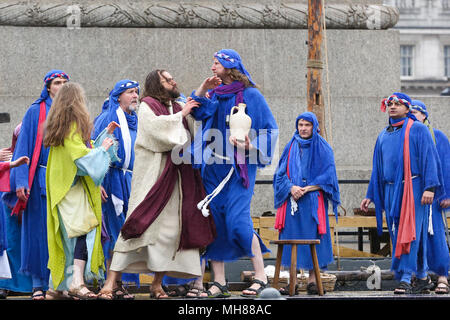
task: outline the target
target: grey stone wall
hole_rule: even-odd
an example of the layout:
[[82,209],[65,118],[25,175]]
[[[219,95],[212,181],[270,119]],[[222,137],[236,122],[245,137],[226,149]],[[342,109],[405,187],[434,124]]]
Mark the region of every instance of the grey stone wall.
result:
[[[11,123],[0,125],[0,147],[9,146],[13,129],[21,120],[27,108],[40,94],[44,73],[53,68],[60,68],[69,74],[72,81],[79,82],[85,89],[88,97],[90,114],[95,117],[99,112],[103,101],[116,81],[125,78],[137,80],[143,85],[146,74],[157,67],[169,70],[185,94],[189,94],[203,79],[211,74],[212,54],[221,48],[233,48],[241,54],[244,64],[260,87],[273,111],[280,128],[280,152],[293,133],[295,116],[306,110],[306,30],[286,29],[222,29],[118,28],[83,28],[76,30],[54,27],[24,27],[0,26],[0,112],[11,113]],[[332,126],[328,126],[329,140],[334,147],[339,179],[368,179],[371,168],[372,151],[377,135],[386,122],[387,116],[379,111],[380,100],[400,88],[399,65],[398,32],[390,30],[327,30],[327,38]],[[448,98],[424,98],[425,103],[429,103],[434,125],[449,135]],[[258,216],[265,211],[273,211],[273,194],[271,185],[257,185],[251,214]],[[359,203],[365,193],[366,185],[343,185],[341,187],[341,199],[348,212]],[[258,180],[271,180],[274,166],[259,173]],[[326,85],[326,76],[324,68],[323,79]]]

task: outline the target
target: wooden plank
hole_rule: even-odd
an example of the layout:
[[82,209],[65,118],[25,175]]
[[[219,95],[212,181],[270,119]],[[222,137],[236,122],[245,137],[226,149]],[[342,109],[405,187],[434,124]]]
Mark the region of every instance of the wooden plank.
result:
[[262,239],[273,240],[278,240],[279,236],[279,234],[277,230],[273,229],[273,230],[266,228],[260,228],[259,233],[259,234]]
[[[385,256],[365,252],[349,248],[343,246],[339,246],[339,256],[342,257],[383,257]],[[333,252],[337,257],[337,246],[333,244]]]
[[275,222],[275,217],[261,217],[259,218],[260,228],[274,228]]
[[[339,216],[338,221],[337,225],[335,219],[330,217],[329,222],[330,227],[365,227],[376,228],[377,226],[376,217],[366,216],[346,216],[344,217],[340,217]],[[384,217],[383,220],[383,226],[387,228],[387,225]]]

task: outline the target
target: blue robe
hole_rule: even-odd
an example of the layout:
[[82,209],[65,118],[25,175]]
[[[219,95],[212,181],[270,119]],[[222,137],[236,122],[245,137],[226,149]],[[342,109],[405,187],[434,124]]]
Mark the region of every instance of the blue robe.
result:
[[[399,217],[393,209],[401,207],[401,196],[403,192],[403,185],[401,181],[403,177],[403,142],[405,125],[390,132],[385,128],[378,137],[375,147],[373,161],[373,170],[366,197],[374,202],[376,211],[378,232],[382,232],[382,221],[381,210],[385,210],[387,223],[393,246],[393,255],[391,268],[394,272],[397,279],[402,279],[403,275],[409,275],[416,272],[416,276],[423,277],[428,269],[426,256],[427,244],[428,214],[426,205],[421,205],[421,199],[424,191],[430,188],[435,188],[435,197],[439,199],[442,195],[442,173],[436,148],[427,127],[418,121],[414,121],[410,131],[410,152],[412,180],[415,208],[415,216],[416,240],[412,241],[409,254],[404,254],[399,258],[394,257],[399,223]],[[399,184],[398,174],[401,176]]]
[[[49,152],[49,148],[45,148],[42,143],[41,150],[32,186],[28,186],[28,175],[29,165],[24,165],[11,169],[10,178],[11,192],[3,194],[3,200],[10,206],[14,206],[17,200],[15,192],[19,188],[24,187],[30,191],[27,206],[23,213],[21,225],[18,226],[21,235],[20,239],[21,247],[20,267],[18,272],[32,277],[33,281],[33,288],[41,287],[47,290],[50,272],[47,268],[48,257],[46,211],[46,185],[45,180],[47,160]],[[15,160],[22,156],[28,156],[31,164],[35,144],[40,108],[40,98],[32,104],[26,112],[22,122],[21,128],[14,151],[12,160]],[[45,100],[47,117],[53,99],[48,96]]]
[[[215,241],[208,246],[206,252],[206,258],[216,261],[233,261],[243,257],[253,257],[251,246],[254,232],[250,209],[256,177],[257,168],[270,164],[272,156],[272,141],[276,141],[278,134],[278,128],[275,120],[263,96],[257,88],[246,88],[243,93],[243,99],[247,106],[246,111],[252,120],[252,129],[257,130],[249,135],[252,144],[258,151],[257,157],[253,157],[251,162],[247,159],[249,184],[248,189],[244,187],[236,165],[233,160],[233,152],[228,141],[229,129],[226,119],[235,103],[235,93],[219,99],[214,95],[210,98],[195,96],[194,91],[191,96],[201,104],[199,108],[195,108],[192,113],[195,119],[202,121],[203,135],[209,129],[219,130],[222,135],[222,140],[216,142],[215,146],[222,150],[213,150],[220,156],[228,156],[231,160],[220,163],[207,164],[208,158],[203,156],[200,164],[205,191],[210,194],[226,176],[234,165],[235,170],[232,176],[223,189],[210,203],[210,207],[215,223],[217,234]],[[270,252],[258,236],[262,253]],[[202,150],[206,155],[211,154],[211,150],[202,142]],[[259,131],[266,129],[266,133]]]
[[[284,226],[279,235],[279,240],[296,239],[320,239],[320,244],[316,248],[319,265],[320,269],[326,269],[327,265],[333,262],[333,254],[328,216],[328,203],[331,202],[337,220],[337,207],[340,203],[340,195],[333,152],[330,146],[318,133],[319,122],[312,112],[306,112],[297,117],[296,128],[300,119],[307,120],[313,124],[313,136],[309,139],[302,139],[297,131],[285,147],[281,156],[273,181],[275,209],[280,208],[286,201],[286,212]],[[291,187],[296,186],[304,187],[309,185],[318,185],[321,189],[324,201],[326,229],[324,234],[319,234],[318,228],[319,222],[317,211],[319,191],[308,192],[297,201],[297,210],[291,215]],[[298,246],[297,267],[303,269],[313,270],[313,264],[309,246]],[[291,246],[285,246],[282,257],[282,265],[289,267],[291,263]],[[289,157],[289,178],[287,174],[287,165]]]
[[[104,226],[109,237],[102,244],[105,257],[105,261],[112,259],[111,253],[113,250],[121,229],[125,220],[128,208],[128,202],[130,195],[133,166],[135,157],[134,147],[137,131],[137,117],[135,111],[131,115],[124,112],[128,125],[131,141],[131,151],[129,164],[127,170],[122,170],[125,157],[125,152],[121,129],[117,128],[113,133],[114,137],[118,142],[118,150],[117,155],[119,160],[111,163],[109,170],[104,179],[102,185],[108,196],[106,203],[102,203],[102,214]],[[106,128],[111,121],[119,122],[116,110],[118,107],[114,108],[110,107],[102,112],[96,119],[94,123],[94,131],[91,138],[95,140],[100,133]],[[139,274],[128,274],[126,273],[122,275],[123,281],[130,282],[134,282],[139,285]],[[122,212],[118,215],[112,199],[113,195],[123,202]]]
[[[450,255],[446,237],[445,225],[443,219],[447,216],[442,212],[446,212],[440,206],[440,201],[435,199],[432,206],[432,217],[433,235],[428,234],[428,245],[427,255],[429,270],[441,276],[448,276]],[[450,145],[449,141],[443,132],[434,128],[434,132],[437,150],[441,163],[444,181],[444,185],[445,195],[440,199],[446,199],[450,198]]]
[[0,289],[3,289],[18,292],[31,293],[33,288],[31,276],[20,273],[19,272],[21,264],[21,231],[17,216],[11,216],[11,209],[6,206],[1,200],[0,202],[2,212],[3,210],[5,221],[6,240],[8,245],[6,252],[9,261],[12,278],[10,279],[0,279]]

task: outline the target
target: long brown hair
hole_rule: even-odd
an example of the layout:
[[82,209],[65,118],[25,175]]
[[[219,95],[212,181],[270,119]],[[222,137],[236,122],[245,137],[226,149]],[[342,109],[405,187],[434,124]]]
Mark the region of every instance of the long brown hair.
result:
[[153,98],[157,100],[163,104],[167,106],[172,98],[168,93],[161,83],[160,77],[164,77],[161,74],[167,71],[163,69],[157,69],[150,72],[147,76],[145,82],[143,93],[141,99],[148,96]]
[[254,87],[259,88],[259,86],[257,85],[253,85],[245,74],[241,73],[240,71],[235,68],[228,69],[229,71],[229,75],[233,81],[237,81],[236,80],[243,83],[245,87],[246,88],[250,87]]
[[78,83],[68,82],[61,87],[56,94],[46,120],[45,127],[44,138],[43,142],[45,147],[64,145],[64,140],[70,132],[72,124],[76,122],[77,131],[81,136],[85,143],[90,140],[91,133],[93,126],[86,104],[86,99],[84,90]]

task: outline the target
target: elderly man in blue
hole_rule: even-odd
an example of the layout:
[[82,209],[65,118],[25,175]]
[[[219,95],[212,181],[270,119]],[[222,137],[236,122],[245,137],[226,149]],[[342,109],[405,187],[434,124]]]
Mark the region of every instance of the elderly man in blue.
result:
[[[44,291],[48,288],[49,277],[50,273],[47,267],[48,257],[47,234],[46,188],[45,177],[49,148],[45,148],[42,143],[42,135],[44,122],[49,111],[54,97],[60,88],[69,80],[69,76],[61,70],[51,70],[44,77],[44,86],[40,96],[27,110],[23,119],[12,159],[14,160],[26,155],[30,160],[30,166],[22,166],[12,169],[10,178],[11,192],[3,195],[4,203],[13,209],[14,218],[20,231],[21,253],[19,270],[11,270],[23,280],[17,283],[13,279],[8,283],[9,279],[0,281],[0,288],[8,289],[13,291],[32,292],[32,299],[37,300],[45,299]],[[31,281],[25,279],[31,277]]]
[[438,275],[437,286],[434,293],[441,294],[449,294],[448,280],[449,260],[450,260],[448,244],[446,238],[446,229],[448,229],[446,219],[445,210],[450,207],[450,144],[448,139],[442,131],[432,127],[428,118],[429,114],[425,104],[419,100],[412,100],[412,112],[420,122],[424,123],[429,129],[435,143],[440,160],[444,177],[444,188],[445,196],[443,196],[441,201],[435,199],[430,209],[431,215],[429,218],[429,222],[427,250],[427,258],[430,271]]
[[[334,157],[332,149],[325,139],[319,135],[319,124],[314,112],[304,112],[296,118],[296,132],[283,151],[273,181],[275,207],[277,211],[275,228],[279,230],[279,240],[296,239],[320,239],[320,244],[316,246],[319,265],[321,269],[326,269],[328,264],[333,263],[333,252],[328,219],[328,204],[330,200],[337,220],[337,208],[340,203],[340,197]],[[312,258],[311,253],[308,246],[300,246],[298,250],[297,267],[309,270],[309,276],[307,288],[308,294],[319,294],[315,281]],[[291,247],[289,245],[283,252],[281,263],[289,268],[291,262]],[[279,290],[283,294],[289,294],[285,287]]]
[[115,121],[120,125],[119,129],[114,131],[115,138],[118,142],[118,157],[120,160],[111,163],[110,168],[102,184],[102,199],[103,203],[102,207],[103,227],[107,235],[103,242],[103,249],[108,270],[107,277],[107,281],[112,281],[113,293],[114,298],[134,299],[134,297],[128,293],[126,289],[122,284],[120,277],[127,282],[134,282],[139,285],[139,274],[117,274],[108,272],[112,257],[112,252],[121,228],[125,220],[128,207],[128,201],[130,196],[132,175],[134,160],[134,147],[137,131],[137,115],[135,111],[138,107],[139,101],[139,83],[128,79],[124,79],[117,82],[104,104],[102,112],[95,120],[94,125],[94,132],[91,138],[95,140],[100,133],[106,128],[111,121]]
[[[257,168],[266,166],[271,162],[273,147],[278,135],[278,127],[267,103],[245,68],[238,53],[230,49],[224,49],[214,54],[212,69],[213,76],[205,79],[198,89],[190,96],[201,104],[192,112],[195,119],[202,121],[202,130],[196,135],[193,145],[194,163],[198,163],[197,159],[200,153],[202,177],[205,189],[209,195],[199,205],[204,215],[208,214],[208,203],[216,224],[217,236],[214,242],[207,247],[206,256],[210,259],[214,275],[214,283],[208,291],[209,297],[230,297],[225,277],[225,262],[233,261],[245,256],[251,257],[255,272],[255,278],[250,287],[242,292],[243,296],[256,297],[267,285],[267,278],[264,272],[264,264],[262,254],[269,251],[254,231],[250,211],[250,206],[256,178]],[[232,107],[245,102],[247,115],[252,119],[250,132],[242,142],[229,134],[229,117]],[[201,152],[198,153],[195,144],[201,142]]]
[[[394,292],[398,294],[427,292],[431,286],[430,280],[427,276],[428,267],[427,256],[428,205],[433,203],[433,199],[440,199],[443,195],[443,178],[437,151],[428,128],[417,120],[410,111],[411,107],[411,100],[408,95],[401,93],[396,93],[383,100],[381,107],[382,111],[388,110],[389,116],[389,125],[379,134],[374,151],[372,173],[367,193],[360,206],[361,210],[367,211],[370,203],[374,202],[375,206],[378,234],[382,233],[382,210],[386,211],[386,220],[393,246],[392,269],[396,277],[401,282]],[[414,287],[410,284],[413,272],[417,279]]]

